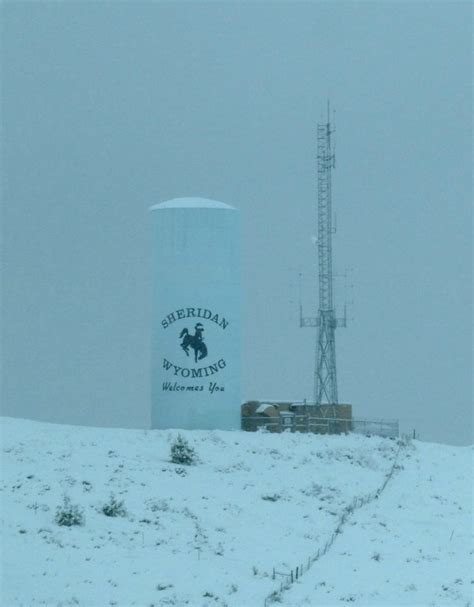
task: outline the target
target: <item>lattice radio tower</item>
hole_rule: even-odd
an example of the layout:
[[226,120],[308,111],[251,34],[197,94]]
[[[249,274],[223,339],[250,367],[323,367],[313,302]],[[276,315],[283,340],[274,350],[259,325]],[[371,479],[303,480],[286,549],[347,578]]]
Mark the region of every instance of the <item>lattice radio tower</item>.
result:
[[317,236],[319,291],[319,302],[318,315],[314,317],[303,317],[300,302],[300,327],[317,327],[316,358],[314,376],[314,403],[319,404],[338,404],[335,340],[335,327],[346,326],[346,310],[344,306],[344,318],[336,318],[333,295],[332,236],[335,230],[332,225],[331,172],[335,165],[335,155],[332,145],[331,136],[333,132],[330,121],[330,109],[328,104],[328,113],[327,122],[317,124],[317,175],[318,191]]

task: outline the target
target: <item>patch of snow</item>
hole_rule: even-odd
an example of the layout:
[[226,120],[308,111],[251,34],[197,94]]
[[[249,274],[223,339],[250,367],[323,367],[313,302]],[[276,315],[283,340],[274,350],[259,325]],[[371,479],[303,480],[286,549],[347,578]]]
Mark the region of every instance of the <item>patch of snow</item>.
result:
[[266,409],[271,408],[274,410],[275,410],[275,405],[273,405],[268,403],[264,403],[260,405],[259,406],[256,410],[255,413],[261,413],[265,412]]
[[[105,429],[64,426],[0,417],[2,441],[2,497],[1,604],[10,607],[46,605],[119,606],[180,605],[200,606],[259,607],[280,582],[272,579],[272,571],[287,572],[305,561],[332,536],[338,517],[354,499],[378,489],[392,466],[398,446],[395,440],[355,435],[336,436],[208,431],[179,431],[199,455],[198,465],[182,466],[170,463],[170,446],[178,431]],[[413,442],[400,462],[401,468],[377,501],[354,512],[328,552],[281,597],[283,605],[329,605],[346,601],[361,605],[467,605],[472,596],[472,449]],[[59,526],[54,519],[65,495],[84,512],[83,526]],[[102,509],[112,496],[124,504],[125,516],[105,516]]]
[[154,205],[149,208],[150,211],[167,209],[186,208],[210,208],[215,209],[236,210],[236,208],[221,202],[203,198],[195,197],[185,197],[181,198],[177,198]]

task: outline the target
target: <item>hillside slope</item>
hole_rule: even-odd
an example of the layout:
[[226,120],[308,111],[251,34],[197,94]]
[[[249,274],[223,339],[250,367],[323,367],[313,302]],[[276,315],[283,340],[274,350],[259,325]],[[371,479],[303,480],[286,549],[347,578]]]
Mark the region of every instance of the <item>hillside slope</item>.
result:
[[[338,517],[355,496],[363,496],[379,488],[392,467],[398,448],[396,441],[374,437],[190,431],[180,432],[197,451],[201,462],[193,466],[180,466],[169,462],[170,443],[178,431],[143,431],[74,427],[2,418],[2,606],[81,605],[89,607],[170,605],[250,607],[263,605],[265,597],[279,586],[271,571],[287,572],[309,557],[332,536]],[[468,568],[472,561],[472,449],[413,443],[402,450],[398,471],[379,500],[353,513],[332,548],[281,599],[285,605],[339,604],[343,601],[374,605],[399,604],[467,605],[473,592]],[[84,526],[57,526],[55,514],[65,495],[82,508],[85,518]],[[126,516],[108,517],[101,510],[112,494],[124,502]],[[393,579],[388,586],[382,579]]]
[[415,607],[458,605],[466,607],[472,604],[474,585],[472,483],[472,449],[430,444],[417,443],[416,448],[404,454],[401,473],[394,476],[381,497],[358,511],[348,522],[331,551],[305,576],[285,594],[285,606],[318,605],[351,603],[376,607],[383,605]]

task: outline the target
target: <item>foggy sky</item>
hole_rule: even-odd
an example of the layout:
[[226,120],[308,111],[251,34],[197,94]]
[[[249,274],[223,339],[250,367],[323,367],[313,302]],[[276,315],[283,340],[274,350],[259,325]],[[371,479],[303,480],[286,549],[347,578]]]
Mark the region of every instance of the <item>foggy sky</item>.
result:
[[340,402],[352,402],[357,417],[400,418],[404,432],[416,428],[422,439],[461,444],[472,442],[472,222],[472,89],[471,4],[453,2],[171,3],[3,2],[2,7],[2,393],[2,414],[56,422],[137,427],[149,426],[151,234],[148,206],[174,197],[199,196],[223,201],[241,209],[243,234],[243,398],[312,398],[315,330],[298,328],[298,273],[302,272],[305,315],[316,314],[316,251],[310,237],[316,232],[316,123],[324,116],[328,97],[335,109],[337,167],[333,175],[333,202],[338,224],[333,246],[337,273],[353,267],[347,281],[337,279],[338,313],[347,297],[352,322],[336,334]]

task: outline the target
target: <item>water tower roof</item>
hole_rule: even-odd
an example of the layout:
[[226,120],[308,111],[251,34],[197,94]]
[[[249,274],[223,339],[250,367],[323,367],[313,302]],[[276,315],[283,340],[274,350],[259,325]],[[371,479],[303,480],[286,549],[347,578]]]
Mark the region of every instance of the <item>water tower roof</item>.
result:
[[156,210],[180,208],[208,208],[219,209],[236,210],[235,208],[227,204],[218,201],[196,197],[184,197],[182,198],[177,198],[170,200],[151,206],[149,210],[151,211]]

